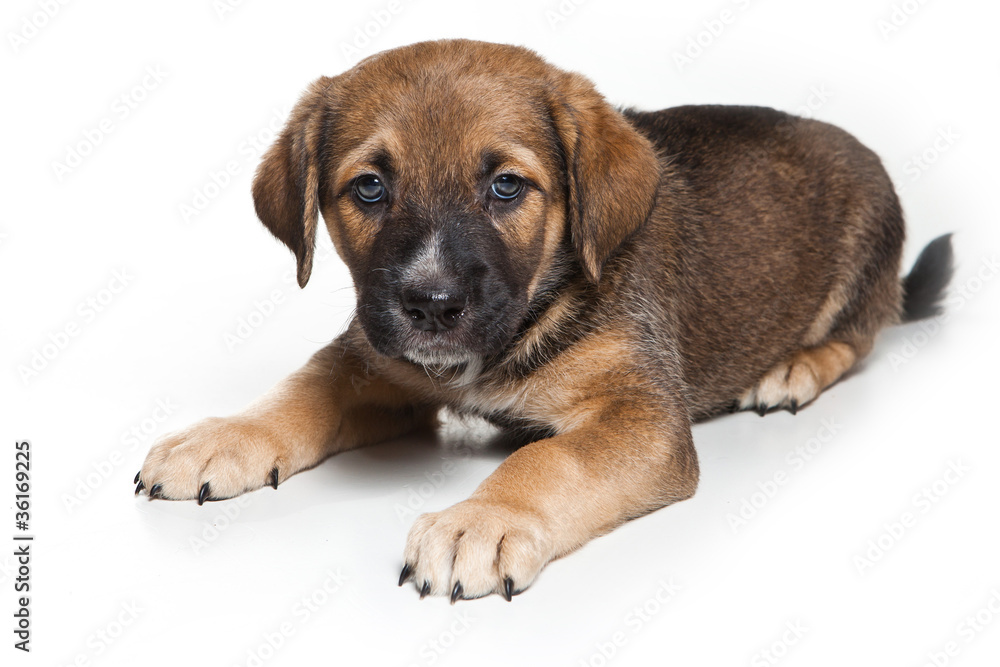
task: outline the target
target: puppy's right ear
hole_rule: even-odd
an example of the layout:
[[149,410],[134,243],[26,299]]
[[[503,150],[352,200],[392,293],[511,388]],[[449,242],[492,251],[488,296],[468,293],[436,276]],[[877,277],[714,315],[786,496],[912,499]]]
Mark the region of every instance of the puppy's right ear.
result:
[[286,125],[278,138],[266,153],[256,172],[252,190],[257,215],[274,236],[287,245],[295,255],[297,263],[297,281],[301,288],[306,285],[311,273],[319,208],[320,163],[318,158],[323,136],[323,120],[329,109],[332,78],[322,77],[310,86],[294,108]]

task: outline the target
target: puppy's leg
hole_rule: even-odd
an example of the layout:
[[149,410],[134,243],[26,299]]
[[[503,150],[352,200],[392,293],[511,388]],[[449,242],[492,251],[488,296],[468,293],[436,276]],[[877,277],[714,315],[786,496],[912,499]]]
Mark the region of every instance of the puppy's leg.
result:
[[762,414],[773,408],[785,408],[794,413],[802,406],[813,400],[827,387],[835,382],[854,365],[858,358],[855,348],[851,345],[840,341],[831,341],[817,346],[797,351],[788,359],[778,364],[764,375],[755,387],[746,392],[740,400],[740,408],[753,409]]
[[145,488],[151,498],[212,500],[232,497],[268,485],[275,486],[295,473],[314,466],[334,453],[397,436],[433,420],[433,410],[415,404],[412,396],[371,372],[363,359],[351,351],[345,336],[318,352],[304,367],[284,380],[245,411],[229,418],[210,418],[163,439],[150,450],[140,472],[137,493]]
[[[740,408],[755,410],[762,415],[773,409],[785,408],[794,413],[839,379],[869,353],[880,330],[899,321],[902,299],[900,282],[895,272],[898,264],[886,260],[886,266],[879,265],[876,260],[870,260],[856,275],[845,280],[845,285],[834,290],[802,341],[802,347],[770,370],[738,400]],[[866,285],[864,290],[855,285]]]
[[507,598],[528,587],[545,564],[630,519],[693,495],[697,484],[698,467],[685,406],[676,397],[671,400],[658,394],[620,391],[581,404],[573,427],[560,435],[526,445],[511,455],[467,500],[448,509],[419,517],[409,533],[400,583],[411,578],[421,594],[451,595],[452,600],[498,593]]
[[[841,277],[800,342],[801,348],[770,370],[751,388],[739,398],[741,409],[753,409],[762,415],[773,409],[784,408],[794,413],[839,379],[869,353],[880,329],[899,322],[903,299],[901,282],[898,276],[899,256],[902,239],[902,219],[893,195],[890,202],[879,208],[881,215],[872,216],[865,210],[855,215],[856,224],[851,228],[858,230],[847,236],[841,262],[844,266]],[[891,196],[891,187],[881,195]]]

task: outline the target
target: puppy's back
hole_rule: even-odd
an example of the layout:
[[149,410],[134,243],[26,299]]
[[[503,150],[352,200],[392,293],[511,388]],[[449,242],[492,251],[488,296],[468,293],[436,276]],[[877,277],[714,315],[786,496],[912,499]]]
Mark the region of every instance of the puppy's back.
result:
[[868,346],[877,329],[897,321],[901,305],[899,260],[903,238],[902,214],[892,184],[878,157],[847,132],[829,124],[761,107],[731,106],[684,106],[652,112],[623,111],[635,128],[650,139],[660,154],[664,177],[656,212],[632,245],[642,267],[656,263],[657,249],[669,244],[676,256],[670,281],[686,378],[694,393],[694,402],[711,410],[728,395],[741,390],[796,349],[820,343],[847,314],[862,335],[859,347]]

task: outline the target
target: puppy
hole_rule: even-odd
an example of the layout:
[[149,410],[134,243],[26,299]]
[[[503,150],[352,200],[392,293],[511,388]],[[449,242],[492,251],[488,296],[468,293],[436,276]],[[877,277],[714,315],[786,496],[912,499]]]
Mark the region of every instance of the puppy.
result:
[[464,503],[417,518],[408,536],[400,582],[413,581],[419,592],[461,599],[497,593],[508,599],[528,587],[547,563],[631,519],[693,495],[699,475],[691,422],[734,410],[797,412],[865,357],[882,327],[934,314],[950,275],[951,251],[947,235],[929,245],[905,281],[898,276],[905,227],[896,193],[878,158],[849,134],[828,124],[757,107],[691,106],[652,112],[613,109],[584,77],[552,67],[527,48],[451,39],[417,44],[374,55],[338,77],[319,79],[307,90],[257,171],[252,192],[260,219],[295,255],[300,286],[310,278],[319,214],[355,282],[358,310],[344,333],[242,414],[206,420],[153,446],[137,478],[136,494],[147,488],[149,498],[219,500],[278,483],[336,453],[432,426],[441,407],[480,416],[516,434],[524,443]]

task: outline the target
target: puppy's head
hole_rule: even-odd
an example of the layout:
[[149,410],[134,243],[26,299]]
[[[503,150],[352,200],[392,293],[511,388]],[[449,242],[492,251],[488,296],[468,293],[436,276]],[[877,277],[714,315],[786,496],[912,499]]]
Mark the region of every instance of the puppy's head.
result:
[[575,261],[589,281],[599,281],[605,260],[643,223],[652,209],[660,173],[652,147],[580,76],[551,67],[529,50],[511,46],[457,40],[421,43],[374,55],[344,74],[315,81],[296,106],[287,125],[258,168],[253,190],[257,214],[274,235],[290,247],[298,261],[298,283],[304,287],[310,275],[318,215],[321,211],[338,252],[351,271],[358,297],[357,315],[371,344],[382,354],[426,365],[453,366],[500,352],[516,335],[540,289]]

